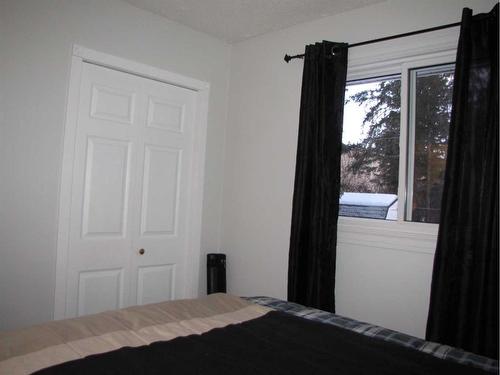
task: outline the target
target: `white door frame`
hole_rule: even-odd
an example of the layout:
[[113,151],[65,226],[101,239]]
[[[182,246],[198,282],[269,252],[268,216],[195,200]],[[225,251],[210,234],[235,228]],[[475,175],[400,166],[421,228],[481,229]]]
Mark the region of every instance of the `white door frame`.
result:
[[195,120],[194,118],[193,161],[188,196],[187,229],[186,279],[188,282],[186,286],[187,297],[196,297],[198,293],[199,266],[201,253],[201,227],[206,139],[208,106],[209,98],[209,83],[187,77],[143,64],[82,47],[74,44],[73,48],[67,105],[62,163],[59,206],[56,270],[54,309],[54,319],[62,319],[66,317],[66,292],[67,266],[69,246],[69,233],[71,213],[71,193],[78,113],[80,84],[83,62],[90,63],[150,79],[193,90],[197,93]]

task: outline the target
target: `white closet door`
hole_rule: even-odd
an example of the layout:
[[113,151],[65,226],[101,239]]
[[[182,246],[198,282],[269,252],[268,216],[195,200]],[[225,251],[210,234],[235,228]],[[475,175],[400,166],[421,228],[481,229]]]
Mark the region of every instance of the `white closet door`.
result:
[[190,186],[189,176],[192,166],[193,125],[195,106],[195,93],[190,90],[150,80],[142,80],[146,104],[145,123],[137,137],[138,145],[136,191],[140,194],[133,204],[139,213],[135,219],[132,234],[131,278],[133,280],[130,293],[132,304],[146,304],[185,297],[186,277],[186,262],[187,216]]
[[186,264],[186,220],[191,162],[193,133],[192,129],[195,95],[193,91],[87,63],[84,63],[82,72],[71,200],[71,218],[67,274],[66,317],[83,315],[140,303],[156,302],[184,296]]

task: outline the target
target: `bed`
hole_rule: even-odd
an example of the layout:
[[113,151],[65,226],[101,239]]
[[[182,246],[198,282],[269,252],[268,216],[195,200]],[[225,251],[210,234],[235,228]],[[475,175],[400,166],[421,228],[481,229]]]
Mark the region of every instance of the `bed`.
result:
[[458,349],[429,342],[397,332],[330,313],[267,297],[241,298],[224,294],[214,294],[200,299],[182,300],[126,308],[78,318],[52,322],[0,334],[0,374],[144,374],[384,374],[479,374],[498,373],[498,361],[468,353]]

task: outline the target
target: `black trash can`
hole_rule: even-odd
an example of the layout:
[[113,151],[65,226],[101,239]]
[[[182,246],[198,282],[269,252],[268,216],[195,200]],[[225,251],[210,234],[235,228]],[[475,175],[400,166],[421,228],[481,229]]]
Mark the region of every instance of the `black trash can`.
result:
[[212,253],[207,255],[207,294],[218,293],[226,293],[226,255],[219,253]]

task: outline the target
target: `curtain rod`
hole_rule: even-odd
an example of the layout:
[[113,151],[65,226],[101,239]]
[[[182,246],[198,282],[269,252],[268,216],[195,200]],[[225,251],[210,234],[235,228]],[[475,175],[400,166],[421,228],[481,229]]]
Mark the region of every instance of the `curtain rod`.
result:
[[[457,22],[438,26],[409,32],[390,36],[369,40],[348,45],[348,48],[356,47],[371,44],[385,41],[405,37],[425,33],[439,30],[453,27],[461,25],[461,22]],[[291,56],[287,54],[284,57],[284,61],[288,63],[290,60],[294,59],[303,58],[306,54],[299,54]]]

